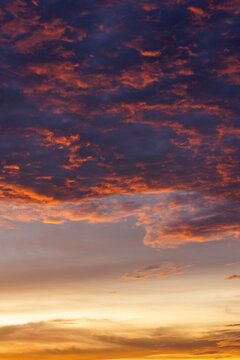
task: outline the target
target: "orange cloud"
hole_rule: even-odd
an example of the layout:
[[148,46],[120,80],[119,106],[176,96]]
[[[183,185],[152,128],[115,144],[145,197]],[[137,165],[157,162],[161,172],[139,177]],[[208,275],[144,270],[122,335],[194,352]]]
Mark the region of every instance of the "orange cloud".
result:
[[141,51],[141,55],[145,56],[154,57],[159,56],[161,55],[161,51],[147,51],[141,50],[140,53]]
[[[237,216],[239,192],[239,170],[238,144],[240,137],[238,126],[238,54],[236,32],[237,1],[221,2],[208,1],[201,8],[188,1],[165,0],[161,3],[153,0],[140,3],[135,0],[129,1],[128,6],[122,1],[91,2],[80,8],[75,13],[60,6],[56,15],[45,16],[39,1],[11,0],[3,4],[0,15],[3,25],[0,30],[0,44],[3,48],[3,86],[1,90],[2,105],[0,198],[4,201],[18,201],[25,204],[50,204],[44,217],[41,207],[35,208],[32,214],[24,209],[25,219],[63,222],[68,220],[79,221],[115,221],[130,216],[128,211],[114,205],[112,213],[106,210],[104,203],[111,196],[153,193],[158,194],[183,191],[204,198],[211,210],[195,199],[173,206],[171,200],[159,200],[158,204],[146,204],[133,212],[138,224],[146,229],[144,243],[151,246],[173,247],[179,244],[194,241],[200,242],[239,237],[239,220]],[[90,202],[101,198],[102,211]],[[204,28],[212,37],[208,40],[201,35]],[[223,13],[225,20],[218,23],[220,9]],[[132,14],[133,22],[128,21],[128,10]],[[12,220],[10,210],[5,216]],[[99,10],[101,17],[94,16]],[[58,203],[59,207],[50,206]]]
[[180,265],[175,263],[169,262],[164,262],[164,263],[156,265],[149,266],[144,268],[137,269],[135,272],[131,273],[127,273],[123,275],[123,279],[128,280],[145,280],[152,277],[159,278],[163,278],[180,275],[184,273],[187,269],[191,267],[193,265]]
[[20,170],[20,167],[17,165],[4,165],[3,168],[9,170],[7,169],[12,170]]
[[[233,214],[236,204],[209,197],[199,197],[196,193],[183,191],[162,192],[148,193],[136,194],[126,193],[119,196],[113,196],[109,190],[109,197],[96,196],[90,197],[80,201],[76,199],[67,202],[57,201],[50,197],[40,196],[29,189],[14,187],[9,189],[9,195],[15,197],[19,190],[19,202],[14,201],[2,202],[0,217],[4,223],[9,221],[9,225],[14,226],[14,221],[25,222],[32,222],[36,221],[59,224],[69,221],[83,221],[91,223],[111,223],[122,221],[129,217],[135,217],[137,225],[145,228],[144,244],[152,247],[173,248],[189,242],[204,242],[220,240],[238,240],[240,235],[239,218]],[[64,186],[68,189],[76,186],[75,181],[69,179]],[[38,180],[40,184],[44,184],[44,178]],[[105,195],[109,189],[104,189]]]
[[204,15],[204,11],[200,8],[191,6],[187,8],[189,9],[188,10],[195,14],[196,15],[204,16],[202,15]]
[[227,277],[226,276],[226,280],[230,280],[239,279],[240,281],[240,275],[232,275]]
[[0,354],[2,359],[20,360],[36,358],[36,360],[45,358],[50,360],[57,359],[85,359],[89,360],[94,358],[99,360],[112,359],[144,359],[155,358],[167,360],[192,358],[211,359],[215,358],[224,359],[230,355],[232,359],[236,359],[240,356],[239,349],[239,330],[233,328],[229,329],[228,326],[215,330],[207,331],[203,334],[199,333],[192,329],[187,329],[176,332],[176,326],[147,329],[131,326],[128,321],[127,326],[122,323],[112,322],[105,320],[77,320],[60,319],[50,321],[17,325],[5,326],[0,327],[1,341],[0,339],[1,347]]

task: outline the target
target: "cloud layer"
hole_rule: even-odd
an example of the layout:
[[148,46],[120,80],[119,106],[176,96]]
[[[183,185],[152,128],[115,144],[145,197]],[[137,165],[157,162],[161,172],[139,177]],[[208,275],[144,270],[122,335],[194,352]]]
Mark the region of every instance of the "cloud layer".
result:
[[[183,359],[192,357],[202,359],[211,359],[216,358],[223,359],[227,356],[239,357],[239,324],[234,324],[210,331],[203,334],[199,333],[193,336],[187,330],[183,331],[177,327],[162,327],[150,329],[137,329],[133,327],[129,328],[129,324],[109,322],[108,320],[97,321],[82,319],[83,326],[79,326],[78,321],[59,319],[52,321],[0,327],[1,341],[1,358],[6,359],[11,356],[15,359],[32,358],[40,359],[47,355],[49,359],[63,359],[67,357],[71,359],[109,359],[113,358],[120,359],[138,359],[140,355],[144,359],[154,358],[165,359]],[[16,349],[5,354],[4,350],[14,341],[16,345]]]
[[170,191],[172,192],[152,193],[133,195],[113,195],[106,197],[91,199],[87,199],[75,202],[64,202],[49,204],[20,202],[2,202],[0,212],[1,227],[12,228],[16,227],[16,222],[24,222],[28,223],[35,222],[40,222],[54,224],[60,224],[70,221],[84,221],[90,223],[103,223],[110,222],[114,223],[126,220],[129,217],[133,217],[137,225],[143,227],[145,231],[144,244],[153,247],[175,247],[181,244],[192,242],[206,242],[220,240],[239,240],[240,230],[240,212],[238,212],[238,201],[229,199],[219,198],[211,196],[202,196],[196,192],[184,191]]
[[[41,1],[11,0],[1,2],[0,17],[2,24],[0,32],[1,75],[0,100],[1,113],[0,118],[1,137],[0,148],[0,197],[4,202],[17,201],[26,206],[32,205],[34,210],[31,216],[46,222],[61,223],[64,219],[93,220],[107,216],[110,221],[122,217],[121,201],[119,207],[120,213],[116,214],[116,206],[111,210],[91,210],[109,195],[155,193],[174,193],[155,206],[152,213],[142,205],[145,210],[137,213],[138,221],[146,227],[145,243],[152,245],[167,244],[172,245],[189,241],[207,241],[232,237],[237,238],[239,233],[239,151],[240,139],[238,94],[240,89],[238,36],[239,30],[239,9],[237,0],[225,1],[206,0],[202,1],[160,1],[78,1],[72,0],[69,4],[61,0]],[[34,215],[40,209],[36,204],[53,205],[48,215]],[[136,215],[136,210],[130,206],[127,214]],[[174,195],[178,197],[175,208],[172,204]],[[168,219],[163,220],[164,213],[169,214]]]

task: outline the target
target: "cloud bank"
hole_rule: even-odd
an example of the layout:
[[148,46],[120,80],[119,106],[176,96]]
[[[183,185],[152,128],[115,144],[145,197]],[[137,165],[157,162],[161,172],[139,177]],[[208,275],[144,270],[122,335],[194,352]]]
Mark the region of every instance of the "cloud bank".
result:
[[[28,220],[61,223],[67,219],[74,220],[101,221],[106,218],[111,222],[131,214],[146,228],[145,244],[155,246],[172,246],[190,241],[207,241],[239,237],[239,151],[240,139],[238,94],[240,82],[239,69],[239,5],[237,0],[225,1],[206,0],[202,1],[157,1],[75,1],[67,2],[60,0],[43,1],[11,0],[2,2],[0,8],[0,57],[1,63],[0,114],[0,198],[19,219],[26,215]],[[109,210],[104,203],[112,206],[111,199],[120,196],[132,196],[146,194],[169,194],[151,212],[148,205],[138,205],[142,210],[122,208],[121,200]],[[8,215],[4,215],[2,226],[6,225]],[[17,203],[23,214],[16,214]],[[34,212],[26,213],[29,206]],[[41,205],[46,210],[40,214]]]

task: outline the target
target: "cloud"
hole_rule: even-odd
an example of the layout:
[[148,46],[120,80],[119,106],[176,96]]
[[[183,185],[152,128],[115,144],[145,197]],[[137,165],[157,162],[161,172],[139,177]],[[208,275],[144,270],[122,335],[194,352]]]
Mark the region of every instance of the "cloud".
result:
[[203,16],[204,14],[203,10],[201,8],[190,6],[192,7],[188,7],[188,10],[199,16]]
[[[70,359],[77,356],[80,359],[90,359],[94,356],[97,359],[109,359],[115,357],[120,359],[129,358],[137,359],[140,356],[147,359],[153,355],[158,358],[171,359],[178,357],[203,356],[208,357],[213,355],[223,359],[228,353],[231,347],[231,354],[237,357],[239,354],[239,331],[234,328],[223,327],[219,330],[213,330],[204,334],[198,333],[191,334],[187,329],[179,331],[179,328],[173,327],[164,327],[148,329],[140,329],[123,322],[112,322],[105,320],[92,320],[82,319],[76,320],[59,319],[50,321],[7,326],[0,327],[1,340],[1,358],[6,359],[10,356],[15,359],[30,358],[34,357],[39,360],[47,355],[49,359],[55,358],[56,354],[60,359],[64,359],[68,355]],[[13,340],[15,344],[14,349],[12,345]]]
[[143,268],[138,269],[132,273],[127,273],[123,275],[123,279],[128,280],[145,280],[152,277],[157,278],[163,278],[180,275],[184,273],[188,268],[192,266],[193,265],[180,265],[175,263],[169,262],[163,262],[162,264],[154,265]]
[[[0,146],[0,201],[19,203],[34,208],[33,214],[26,217],[46,222],[61,223],[69,218],[99,221],[105,217],[99,210],[93,214],[86,203],[108,202],[108,196],[174,193],[184,192],[187,205],[178,205],[175,210],[169,208],[169,204],[154,206],[153,213],[146,207],[142,213],[134,211],[133,214],[146,229],[145,243],[152,246],[173,246],[190,241],[208,241],[238,236],[239,184],[239,148],[240,140],[239,119],[238,34],[239,14],[237,1],[207,1],[193,5],[191,1],[146,1],[142,3],[135,1],[72,1],[70,8],[64,1],[55,0],[47,2],[12,0],[1,3],[0,51],[1,55],[0,120],[1,137]],[[107,211],[110,221],[116,221],[124,216],[119,204],[120,213]],[[48,215],[40,215],[40,205],[47,208]],[[74,207],[85,208],[85,214],[78,215]],[[189,201],[193,193],[198,200],[193,200],[193,212]],[[162,212],[167,212],[171,217],[165,220]],[[201,202],[201,198],[206,200],[210,209]],[[63,215],[55,214],[63,209]]]
[[230,263],[226,264],[226,266],[232,266],[239,265],[239,261],[237,261]]
[[[226,241],[239,240],[240,230],[239,224],[240,220],[238,213],[238,203],[234,200],[216,199],[218,198],[207,196],[199,196],[197,192],[180,191],[176,191],[157,193],[150,193],[117,195],[105,197],[100,197],[78,201],[66,202],[56,201],[52,198],[41,196],[41,203],[27,203],[24,198],[22,202],[6,201],[1,203],[0,218],[3,227],[8,227],[12,228],[18,224],[25,223],[40,222],[52,224],[62,224],[68,221],[82,221],[90,223],[114,223],[123,221],[130,217],[136,220],[136,225],[143,227],[145,233],[143,241],[145,245],[155,247],[169,248],[192,242],[203,242],[224,240]],[[20,191],[22,197],[29,194],[24,188],[14,188],[12,192]],[[38,194],[30,194],[39,198]]]
[[226,277],[226,280],[230,280],[239,279],[240,281],[240,275],[237,275],[236,274]]

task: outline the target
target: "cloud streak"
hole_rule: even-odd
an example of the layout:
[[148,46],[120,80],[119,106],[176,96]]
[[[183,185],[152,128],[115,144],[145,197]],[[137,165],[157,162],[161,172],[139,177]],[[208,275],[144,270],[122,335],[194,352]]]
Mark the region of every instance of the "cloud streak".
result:
[[123,279],[128,280],[145,280],[153,277],[154,278],[164,278],[174,276],[181,275],[187,271],[187,269],[191,267],[193,265],[182,265],[170,262],[162,262],[164,263],[150,266],[143,268],[138,269],[132,273],[127,273],[123,275]]
[[[228,330],[228,326],[219,330],[214,330],[204,335],[200,334],[192,336],[173,327],[164,327],[149,329],[136,329],[132,328],[127,330],[127,325],[123,323],[118,323],[118,330],[116,330],[116,323],[112,323],[107,321],[83,321],[85,326],[79,326],[78,321],[60,319],[47,322],[31,323],[19,325],[5,326],[0,328],[1,338],[1,356],[4,359],[11,355],[15,359],[30,358],[34,355],[37,359],[47,355],[50,359],[56,356],[61,359],[67,356],[71,359],[77,357],[80,359],[91,359],[94,355],[96,359],[109,359],[112,357],[116,357],[120,359],[128,358],[132,358],[136,359],[140,356],[147,359],[152,356],[167,359],[184,356],[194,356],[197,358],[208,358],[214,356],[220,358],[224,358],[230,351],[233,356],[239,356],[239,331],[233,327]],[[18,348],[5,355],[4,351],[13,340],[18,344]],[[29,341],[34,341],[33,345],[29,347]],[[14,352],[19,350],[19,354]]]
[[236,279],[240,280],[240,275],[239,275],[233,274],[235,275],[231,275],[227,277],[226,276],[226,280],[232,280]]

